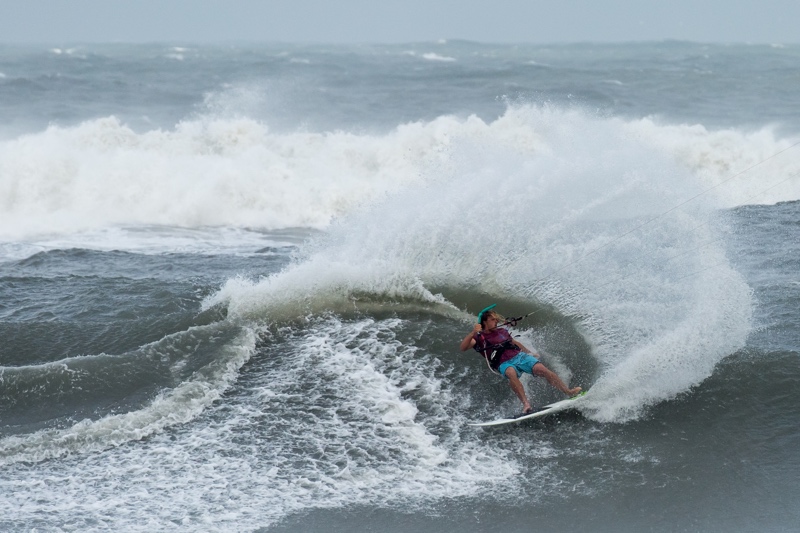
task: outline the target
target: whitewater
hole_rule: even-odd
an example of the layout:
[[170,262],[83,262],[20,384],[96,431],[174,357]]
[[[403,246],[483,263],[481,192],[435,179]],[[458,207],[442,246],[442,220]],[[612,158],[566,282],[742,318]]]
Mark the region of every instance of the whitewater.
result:
[[[332,221],[384,196],[463,170],[469,162],[459,155],[474,146],[521,159],[563,149],[568,141],[590,169],[599,148],[596,144],[606,132],[671,160],[676,168],[696,175],[699,185],[709,188],[791,146],[792,138],[780,138],[769,126],[750,133],[727,129],[712,131],[698,125],[665,125],[651,119],[625,120],[593,116],[585,111],[518,104],[489,123],[473,115],[468,117],[442,116],[431,121],[402,124],[381,136],[338,132],[271,134],[268,124],[248,118],[222,119],[213,116],[179,123],[174,129],[137,133],[114,116],[88,121],[72,127],[51,126],[45,132],[29,134],[0,143],[3,209],[2,236],[7,240],[23,240],[54,232],[66,234],[125,225],[162,225],[191,228],[220,226],[271,230],[296,227],[327,228]],[[798,180],[789,180],[770,190],[769,176],[797,173],[796,160],[784,157],[772,164],[749,171],[746,176],[703,200],[718,207],[731,207],[745,203],[772,203],[798,197]],[[475,164],[492,165],[492,161],[479,161]]]

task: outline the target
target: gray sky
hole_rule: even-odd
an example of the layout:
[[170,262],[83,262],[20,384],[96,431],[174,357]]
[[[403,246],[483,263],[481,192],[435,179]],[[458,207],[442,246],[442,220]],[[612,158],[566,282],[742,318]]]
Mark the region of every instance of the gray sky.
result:
[[408,0],[13,0],[0,0],[0,43],[142,42],[157,41],[197,42],[239,41],[351,43],[365,42],[386,43],[458,39],[500,43],[509,42],[551,43],[572,42],[610,42],[673,39],[710,42],[800,43],[800,0]]

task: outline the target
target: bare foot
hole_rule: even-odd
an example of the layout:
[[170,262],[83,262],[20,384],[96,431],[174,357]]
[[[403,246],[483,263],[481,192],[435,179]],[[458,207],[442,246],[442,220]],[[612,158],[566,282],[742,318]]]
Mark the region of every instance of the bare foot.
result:
[[582,387],[574,387],[576,388],[568,389],[567,393],[570,398],[575,396],[577,395],[582,391]]
[[534,412],[534,410],[530,404],[524,404],[523,413],[524,414],[529,414]]

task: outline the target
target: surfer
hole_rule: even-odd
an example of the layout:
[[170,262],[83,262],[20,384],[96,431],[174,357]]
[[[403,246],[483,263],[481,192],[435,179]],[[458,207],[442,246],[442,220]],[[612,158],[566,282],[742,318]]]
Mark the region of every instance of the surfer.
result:
[[510,333],[503,327],[497,327],[502,318],[491,309],[496,305],[491,305],[480,312],[478,316],[478,323],[474,325],[472,330],[465,336],[460,345],[461,352],[473,348],[486,358],[490,368],[502,375],[507,379],[511,388],[523,404],[523,408],[525,415],[534,411],[525,393],[524,388],[519,378],[522,372],[543,377],[553,386],[570,397],[577,395],[582,391],[581,387],[570,388],[553,372],[532,355],[534,352],[512,337]]

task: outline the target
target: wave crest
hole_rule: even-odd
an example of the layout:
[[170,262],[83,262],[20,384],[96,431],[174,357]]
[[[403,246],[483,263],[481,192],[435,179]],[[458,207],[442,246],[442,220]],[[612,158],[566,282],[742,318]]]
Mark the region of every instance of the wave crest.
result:
[[[338,217],[346,215],[375,200],[463,170],[463,155],[456,147],[468,145],[476,152],[503,150],[516,154],[546,155],[565,143],[591,151],[608,129],[652,146],[656,151],[691,170],[709,187],[791,145],[792,139],[781,139],[769,128],[749,133],[732,130],[709,131],[701,126],[660,125],[653,120],[589,119],[581,111],[522,105],[512,107],[491,123],[474,116],[463,118],[444,116],[431,121],[403,124],[382,135],[341,132],[273,134],[265,124],[249,119],[200,119],[181,122],[172,131],[154,130],[138,134],[113,116],[89,121],[72,128],[50,127],[45,131],[0,143],[0,238],[19,239],[39,234],[62,234],[121,225],[161,225],[182,227],[233,226],[271,230],[294,227],[326,228]],[[769,203],[800,198],[800,176],[800,163],[788,153],[726,185],[716,196],[725,207],[747,203]],[[769,186],[781,180],[782,184],[764,193]],[[575,128],[590,121],[588,129]]]

